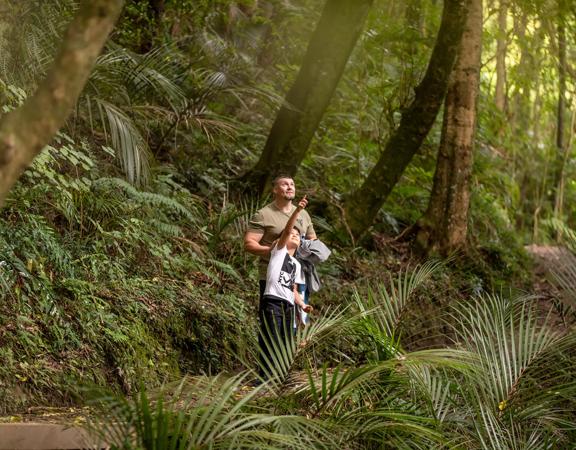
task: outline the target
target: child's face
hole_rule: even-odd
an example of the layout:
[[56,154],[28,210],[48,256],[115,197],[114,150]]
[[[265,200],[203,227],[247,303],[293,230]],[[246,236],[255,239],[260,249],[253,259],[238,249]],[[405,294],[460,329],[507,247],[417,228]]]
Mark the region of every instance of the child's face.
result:
[[297,249],[300,244],[300,237],[299,232],[297,229],[293,228],[290,233],[287,245],[288,249],[289,248]]

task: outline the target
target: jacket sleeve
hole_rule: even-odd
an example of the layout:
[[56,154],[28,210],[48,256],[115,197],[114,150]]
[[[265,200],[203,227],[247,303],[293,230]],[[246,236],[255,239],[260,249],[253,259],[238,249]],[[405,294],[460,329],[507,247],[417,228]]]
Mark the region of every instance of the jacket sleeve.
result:
[[330,249],[322,242],[319,240],[313,240],[315,241],[310,241],[310,245],[309,249],[310,251],[310,255],[307,259],[314,264],[326,261],[331,253]]

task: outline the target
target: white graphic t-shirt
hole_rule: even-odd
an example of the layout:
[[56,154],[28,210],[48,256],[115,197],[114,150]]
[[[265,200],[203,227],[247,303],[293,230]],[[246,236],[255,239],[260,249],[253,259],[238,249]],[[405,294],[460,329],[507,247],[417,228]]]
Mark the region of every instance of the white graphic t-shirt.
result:
[[294,303],[294,294],[293,290],[295,281],[301,279],[301,267],[299,262],[293,257],[289,255],[286,247],[280,248],[274,247],[271,252],[270,259],[267,270],[266,285],[264,296],[268,295],[284,299],[293,305]]

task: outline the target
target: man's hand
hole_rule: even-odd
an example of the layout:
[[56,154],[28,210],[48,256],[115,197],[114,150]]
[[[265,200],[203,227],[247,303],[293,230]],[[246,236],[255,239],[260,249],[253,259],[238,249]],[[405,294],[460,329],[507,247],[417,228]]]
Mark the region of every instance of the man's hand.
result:
[[307,196],[308,195],[304,195],[304,197],[300,200],[298,204],[297,209],[301,210],[305,209],[308,203]]
[[306,313],[310,313],[315,309],[310,305],[304,304],[301,308]]

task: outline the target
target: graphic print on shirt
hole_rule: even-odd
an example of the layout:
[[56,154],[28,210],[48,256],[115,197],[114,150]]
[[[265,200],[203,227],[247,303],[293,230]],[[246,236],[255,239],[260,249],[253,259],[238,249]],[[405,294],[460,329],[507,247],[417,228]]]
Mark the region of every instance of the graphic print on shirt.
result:
[[296,273],[296,266],[293,262],[290,256],[286,254],[281,268],[279,277],[278,281],[280,285],[289,289],[292,290],[294,285]]

